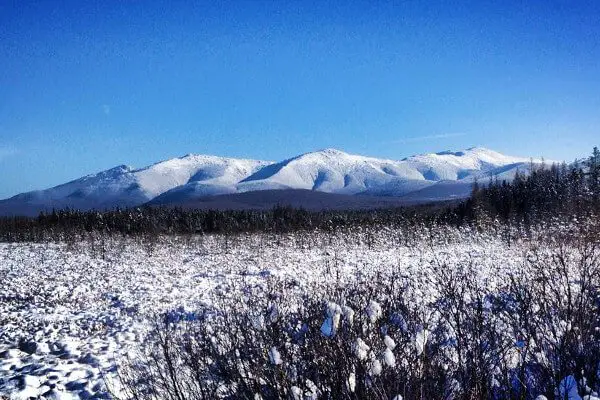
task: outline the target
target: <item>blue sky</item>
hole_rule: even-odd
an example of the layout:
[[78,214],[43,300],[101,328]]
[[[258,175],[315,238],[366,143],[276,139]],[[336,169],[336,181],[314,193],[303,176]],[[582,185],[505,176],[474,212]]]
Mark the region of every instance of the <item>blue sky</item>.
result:
[[396,159],[417,153],[485,146],[507,154],[571,160],[589,153],[593,145],[600,145],[600,1],[400,1],[392,2],[260,1],[204,2],[102,1],[5,1],[0,1],[0,199],[24,191],[44,188],[121,164],[139,167],[164,159],[194,153],[277,160],[330,146],[354,153]]

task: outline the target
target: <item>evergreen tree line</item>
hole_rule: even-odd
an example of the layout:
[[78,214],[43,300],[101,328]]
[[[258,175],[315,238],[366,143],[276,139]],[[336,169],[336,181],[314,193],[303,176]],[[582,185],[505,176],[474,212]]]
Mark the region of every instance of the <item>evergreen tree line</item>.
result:
[[516,223],[527,227],[540,221],[557,220],[573,220],[579,218],[595,218],[600,210],[600,151],[595,146],[592,154],[588,159],[575,162],[569,165],[564,163],[548,165],[530,163],[528,174],[518,172],[511,182],[491,178],[487,185],[475,184],[470,198],[450,213],[459,225],[465,222],[483,225],[495,221],[511,224]]
[[376,210],[334,211],[310,211],[284,206],[277,206],[270,210],[230,210],[224,211],[187,209],[163,207],[143,207],[105,211],[54,210],[50,213],[41,213],[36,217],[8,217],[0,218],[0,241],[11,242],[31,241],[35,242],[54,241],[71,241],[84,238],[90,235],[101,234],[132,236],[149,236],[169,234],[188,235],[193,234],[270,232],[279,233],[316,230],[331,231],[341,227],[360,226],[364,227],[379,226],[405,226],[426,219],[432,219],[434,207],[426,206],[411,208],[400,208]]
[[445,224],[458,226],[469,224],[485,227],[495,221],[527,227],[540,222],[558,218],[592,218],[600,214],[600,152],[596,146],[588,159],[568,165],[564,164],[547,166],[531,164],[529,173],[517,173],[513,181],[509,182],[491,178],[487,184],[474,183],[471,198],[459,204],[442,204],[389,209],[340,211],[310,211],[283,206],[278,206],[270,210],[252,210],[230,211],[199,210],[163,207],[143,207],[105,211],[54,210],[49,213],[41,213],[36,217],[0,217],[0,241],[46,241],[75,240],[91,234],[111,234],[133,236],[141,236],[167,234],[194,234],[260,232],[289,232],[301,230],[333,230],[341,227],[406,226]]

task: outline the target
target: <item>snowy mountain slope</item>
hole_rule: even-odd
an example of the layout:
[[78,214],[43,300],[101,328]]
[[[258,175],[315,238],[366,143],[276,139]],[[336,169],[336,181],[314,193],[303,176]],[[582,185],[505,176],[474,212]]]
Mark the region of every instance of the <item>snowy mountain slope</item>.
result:
[[[470,181],[501,172],[508,178],[510,174],[509,170],[517,169],[529,163],[528,159],[506,156],[484,148],[473,148],[460,152],[446,152],[409,157],[401,161],[386,160],[348,154],[334,149],[330,149],[309,153],[265,167],[243,181],[237,186],[239,191],[257,190],[281,188],[307,189],[333,193],[354,194],[387,195],[400,196],[433,186],[442,181]],[[501,169],[511,167],[506,171]]]
[[116,205],[128,206],[138,204],[146,199],[144,195],[135,190],[136,183],[130,167],[122,165],[96,174],[91,175],[48,189],[24,193],[5,200],[0,201],[0,210],[14,209],[21,210],[29,209],[36,212],[46,209],[70,207],[84,209],[112,207]]
[[477,147],[458,152],[445,152],[412,156],[399,161],[374,158],[350,154],[334,149],[328,149],[307,153],[276,163],[265,161],[227,158],[204,155],[189,155],[164,161],[139,169],[123,166],[87,176],[49,189],[24,193],[5,200],[0,200],[0,215],[36,214],[40,211],[69,207],[79,209],[100,209],[135,206],[151,201],[155,204],[167,204],[188,203],[193,200],[209,196],[269,190],[299,189],[347,195],[392,196],[405,196],[412,201],[423,201],[451,199],[468,196],[473,180],[485,182],[491,175],[503,179],[512,179],[517,170],[527,173],[531,163],[529,159],[508,156],[483,148]]
[[433,181],[452,180],[460,180],[475,175],[483,173],[489,173],[497,168],[512,165],[521,165],[529,163],[529,159],[516,157],[506,156],[491,150],[479,147],[475,147],[459,152],[443,152],[409,157],[408,159],[402,160],[421,173],[425,179]]
[[368,192],[370,188],[378,188],[396,181],[415,181],[424,180],[423,176],[413,169],[407,167],[401,162],[348,154],[333,148],[320,151],[309,153],[268,166],[242,181],[238,186],[238,190],[243,191],[253,190],[280,185],[298,189],[307,189],[333,193],[352,194]]
[[206,186],[222,187],[233,186],[262,167],[271,164],[270,162],[253,160],[226,158],[202,155],[189,155],[184,157],[168,160],[134,172],[140,186],[145,192],[149,199],[177,187],[188,184],[196,185],[200,183]]
[[103,209],[115,207],[126,207],[140,205],[174,188],[184,188],[189,184],[191,188],[198,186],[204,186],[201,195],[228,193],[235,190],[235,184],[271,162],[198,155],[186,155],[188,156],[163,161],[141,169],[135,169],[125,166],[116,167],[109,170],[87,176],[49,189],[25,193],[0,201],[0,214],[10,215],[23,214],[36,214],[41,211],[68,207],[78,209]]

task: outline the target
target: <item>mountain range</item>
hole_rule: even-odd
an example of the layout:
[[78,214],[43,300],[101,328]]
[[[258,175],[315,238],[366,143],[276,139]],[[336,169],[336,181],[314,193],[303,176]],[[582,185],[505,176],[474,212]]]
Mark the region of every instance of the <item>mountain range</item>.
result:
[[[164,161],[139,169],[123,165],[47,189],[23,193],[0,201],[0,215],[34,215],[40,212],[69,207],[83,210],[138,206],[144,204],[197,206],[203,208],[255,208],[273,203],[289,203],[302,207],[304,198],[309,208],[339,208],[340,203],[362,208],[371,205],[410,204],[463,198],[469,195],[474,180],[487,181],[490,176],[510,181],[518,170],[527,174],[532,164],[541,161],[528,158],[507,156],[485,148],[475,147],[453,153],[449,151],[412,156],[401,160],[388,160],[349,154],[333,148],[307,153],[278,162],[231,158],[192,154]],[[310,201],[311,192],[317,201]],[[286,201],[285,193],[290,193]]]

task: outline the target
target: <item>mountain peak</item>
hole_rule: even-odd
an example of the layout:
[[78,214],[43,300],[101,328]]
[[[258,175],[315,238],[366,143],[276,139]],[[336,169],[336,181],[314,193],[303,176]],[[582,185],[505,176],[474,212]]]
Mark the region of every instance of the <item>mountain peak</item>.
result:
[[325,148],[316,151],[305,153],[308,154],[321,154],[333,156],[345,155],[349,154],[338,149],[332,148]]
[[133,167],[123,164],[122,164],[101,172],[88,175],[88,177],[99,177],[103,176],[108,177],[115,177],[124,174],[129,173],[133,171]]
[[335,153],[340,154],[338,153],[347,154],[341,150],[335,148],[331,148],[331,147],[329,148],[325,148],[320,150],[320,152],[329,153]]
[[463,151],[456,151],[446,150],[444,151],[443,151],[435,153],[435,155],[441,156],[450,155],[460,157],[465,155],[466,153]]
[[285,160],[280,163],[286,164],[292,162],[303,161],[301,162],[319,159],[323,159],[342,158],[350,156],[349,154],[337,149],[333,148],[325,148],[323,149],[307,152]]
[[463,150],[455,151],[451,150],[447,150],[439,152],[433,154],[440,156],[445,156],[449,155],[452,156],[461,157],[472,154],[478,155],[483,154],[489,155],[493,155],[497,156],[502,154],[484,147],[477,146],[475,147],[471,147]]
[[474,146],[469,148],[468,148],[465,150],[471,151],[475,151],[490,152],[494,150],[492,150],[482,146]]
[[488,148],[480,146],[477,146],[466,149],[466,151],[474,153],[483,154],[496,154],[494,155],[503,154]]

